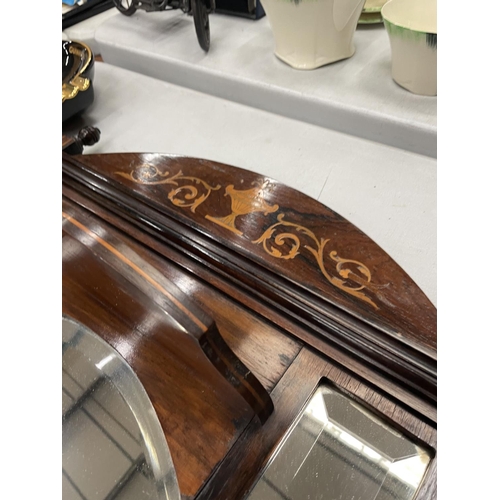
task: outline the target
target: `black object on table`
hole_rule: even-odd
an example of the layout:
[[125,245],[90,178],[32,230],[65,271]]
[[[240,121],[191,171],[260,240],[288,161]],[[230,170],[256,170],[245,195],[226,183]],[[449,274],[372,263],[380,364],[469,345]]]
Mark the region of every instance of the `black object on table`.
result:
[[215,11],[217,13],[233,15],[254,19],[259,19],[265,16],[265,12],[261,4],[260,0],[217,0]]
[[62,31],[78,23],[114,7],[113,0],[87,0],[87,2],[62,15]]
[[94,97],[93,83],[94,73],[94,56],[90,47],[81,42],[71,41],[62,41],[62,121],[64,122],[70,118],[82,112],[93,103]]

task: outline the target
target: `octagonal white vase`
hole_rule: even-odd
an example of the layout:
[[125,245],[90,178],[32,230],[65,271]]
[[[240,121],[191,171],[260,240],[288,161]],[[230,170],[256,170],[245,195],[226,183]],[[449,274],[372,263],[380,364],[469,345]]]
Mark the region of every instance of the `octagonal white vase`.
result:
[[353,36],[364,5],[365,0],[261,0],[271,26],[275,42],[275,55],[291,66],[298,69],[313,69],[337,61],[351,57],[355,51]]

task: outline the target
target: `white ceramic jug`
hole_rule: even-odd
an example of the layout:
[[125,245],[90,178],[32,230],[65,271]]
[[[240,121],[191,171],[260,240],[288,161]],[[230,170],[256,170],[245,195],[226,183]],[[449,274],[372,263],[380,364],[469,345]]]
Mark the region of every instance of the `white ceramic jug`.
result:
[[313,69],[352,56],[355,52],[353,37],[365,0],[261,0],[269,20],[274,35],[276,56],[293,67],[299,69]]

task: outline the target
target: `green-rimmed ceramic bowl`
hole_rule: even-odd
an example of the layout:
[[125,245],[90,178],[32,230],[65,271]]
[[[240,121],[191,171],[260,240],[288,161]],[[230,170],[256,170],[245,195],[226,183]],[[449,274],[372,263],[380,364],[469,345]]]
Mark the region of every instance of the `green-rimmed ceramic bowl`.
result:
[[381,11],[385,27],[389,35],[392,54],[392,76],[395,82],[404,88],[416,94],[431,96],[437,96],[437,0],[390,0],[384,6]]
[[388,0],[366,0],[359,20],[358,24],[373,24],[382,23],[383,21],[381,13],[381,9]]

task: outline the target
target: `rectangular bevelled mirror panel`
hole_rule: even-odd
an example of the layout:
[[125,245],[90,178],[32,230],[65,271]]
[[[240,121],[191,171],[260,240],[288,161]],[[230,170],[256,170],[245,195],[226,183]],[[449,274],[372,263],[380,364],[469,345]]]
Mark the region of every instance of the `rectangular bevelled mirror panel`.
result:
[[431,458],[428,452],[391,427],[359,404],[328,386],[324,385],[319,387],[290,431],[285,437],[262,475],[256,483],[246,500],[411,500],[415,495]]

